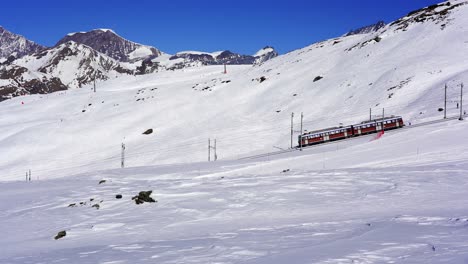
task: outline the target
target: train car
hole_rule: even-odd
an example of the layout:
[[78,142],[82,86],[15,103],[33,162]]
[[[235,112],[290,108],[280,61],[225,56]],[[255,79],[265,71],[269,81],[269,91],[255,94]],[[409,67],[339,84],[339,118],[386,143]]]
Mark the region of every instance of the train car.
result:
[[344,139],[352,137],[374,133],[384,130],[388,130],[400,128],[404,126],[403,120],[401,116],[393,116],[384,118],[366,121],[362,122],[358,124],[347,126],[335,127],[314,131],[309,132],[298,136],[298,146],[308,146],[322,143],[332,141]]
[[334,127],[316,131],[312,131],[299,136],[298,137],[298,142],[299,146],[305,146],[317,144],[332,141],[343,139],[352,136],[352,130],[351,125],[347,127]]
[[384,119],[383,124],[384,130],[388,130],[395,129],[405,126],[404,125],[402,117],[398,117],[400,116],[396,117],[395,117]]

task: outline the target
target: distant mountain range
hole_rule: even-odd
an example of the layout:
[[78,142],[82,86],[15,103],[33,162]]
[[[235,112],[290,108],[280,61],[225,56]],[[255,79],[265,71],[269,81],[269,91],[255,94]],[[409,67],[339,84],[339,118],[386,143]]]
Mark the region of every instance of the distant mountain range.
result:
[[[46,93],[73,88],[78,88],[91,83],[95,80],[106,80],[124,75],[138,75],[167,70],[173,70],[210,65],[259,65],[278,56],[278,52],[273,47],[267,46],[252,55],[245,55],[232,52],[228,50],[214,52],[186,51],[171,55],[163,52],[157,48],[137,43],[123,38],[110,29],[97,29],[86,32],[71,33],[59,40],[54,47],[45,47],[0,27],[0,101],[16,96],[37,93]],[[366,34],[377,31],[385,25],[382,21],[376,24],[351,31],[345,35]]]
[[72,88],[78,88],[91,83],[95,80],[105,80],[123,75],[137,75],[153,73],[157,71],[172,70],[209,65],[236,65],[245,64],[249,65],[260,64],[279,55],[272,47],[265,47],[253,55],[242,55],[227,50],[213,53],[199,52],[180,52],[174,55],[167,54],[154,47],[144,45],[125,39],[109,29],[98,29],[87,32],[70,33],[58,41],[54,47],[44,47],[25,38],[0,27],[0,101],[16,96],[27,94],[46,93]]

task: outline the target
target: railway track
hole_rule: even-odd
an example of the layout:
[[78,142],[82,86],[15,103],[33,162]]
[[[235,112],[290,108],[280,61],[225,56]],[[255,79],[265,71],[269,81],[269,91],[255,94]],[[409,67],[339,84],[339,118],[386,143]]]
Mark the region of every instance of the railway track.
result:
[[[393,130],[387,131],[390,133],[396,133],[409,129],[424,126],[450,121],[454,120],[459,119],[459,115],[456,116],[448,117],[445,119],[440,119],[423,122],[415,124],[407,125],[400,129]],[[301,150],[297,147],[290,149],[264,153],[240,158],[237,160],[245,160],[263,158],[297,151]],[[350,138],[342,140],[333,141],[320,144],[318,145],[320,146],[336,144],[345,141],[347,142],[358,139],[374,136],[374,133],[362,136]],[[310,147],[304,147],[303,150],[308,150],[313,149]]]

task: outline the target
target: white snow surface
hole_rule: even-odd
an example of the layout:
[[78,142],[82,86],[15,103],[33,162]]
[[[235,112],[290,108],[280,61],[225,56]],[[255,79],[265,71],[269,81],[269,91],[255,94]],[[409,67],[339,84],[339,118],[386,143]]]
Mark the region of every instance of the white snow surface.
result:
[[[17,97],[0,104],[0,263],[339,263],[465,263],[468,258],[468,143],[468,122],[455,119],[421,126],[422,122],[441,120],[445,85],[447,83],[447,117],[458,117],[460,84],[468,81],[468,38],[468,10],[466,5],[451,12],[449,23],[442,31],[440,23],[429,22],[410,25],[404,32],[388,26],[375,34],[351,36],[324,41],[270,60],[259,66],[229,66],[225,75],[221,65],[162,72],[141,76],[128,76],[99,83],[95,94],[88,87],[52,94]],[[406,128],[387,132],[377,141],[373,135],[272,155],[241,159],[250,156],[290,148],[290,117],[294,111],[294,131],[299,130],[300,112],[304,113],[304,130],[312,130],[345,124],[354,124],[369,118],[369,107],[373,117],[380,117],[383,109],[386,115],[401,115],[407,124]],[[130,198],[149,189],[157,203],[137,204]],[[207,162],[208,138],[216,140],[218,161]],[[121,168],[121,143],[125,143],[125,168]],[[54,241],[54,237],[61,229],[67,232],[66,237]],[[32,181],[25,182],[26,172],[30,169]],[[152,134],[142,135],[149,128],[154,129]]]

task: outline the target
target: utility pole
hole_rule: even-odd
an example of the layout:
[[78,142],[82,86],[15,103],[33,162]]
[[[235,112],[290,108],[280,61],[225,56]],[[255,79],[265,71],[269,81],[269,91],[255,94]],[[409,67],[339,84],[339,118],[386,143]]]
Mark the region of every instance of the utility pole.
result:
[[124,168],[125,166],[125,145],[126,144],[122,143],[121,148],[121,168]]
[[292,112],[291,117],[291,140],[290,144],[292,145],[290,147],[292,150],[293,146],[293,132],[294,134],[293,128],[293,124],[294,112]]
[[95,71],[94,78],[94,93],[96,93],[96,73]]
[[385,112],[383,107],[382,112],[382,125],[381,123],[382,128],[381,128],[383,132],[384,130],[384,120]]
[[93,81],[94,85],[94,93],[96,93],[96,83],[97,69],[96,56],[98,54],[94,54],[94,62],[95,68]]
[[217,152],[216,139],[214,139],[214,144],[215,145],[211,146],[211,140],[209,137],[208,142],[208,160],[210,163],[211,159],[211,149],[215,150],[214,151],[214,161],[217,161]]
[[444,119],[446,119],[446,115],[447,101],[447,84],[445,84],[445,90],[444,105]]
[[370,108],[369,115],[369,121],[373,120],[372,119],[372,108]]
[[300,133],[300,151],[302,151],[302,143],[303,127],[303,112],[301,112],[301,118]]
[[461,90],[460,105],[460,116],[459,120],[463,120],[463,109],[462,111],[463,107],[463,83],[461,83]]
[[208,142],[208,162],[210,162],[211,154],[210,156],[211,146],[211,142],[209,137]]
[[217,161],[217,150],[216,139],[214,139],[214,161]]

